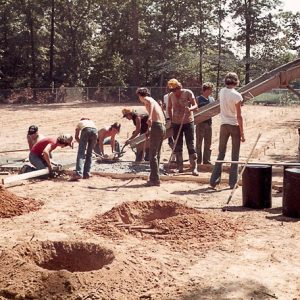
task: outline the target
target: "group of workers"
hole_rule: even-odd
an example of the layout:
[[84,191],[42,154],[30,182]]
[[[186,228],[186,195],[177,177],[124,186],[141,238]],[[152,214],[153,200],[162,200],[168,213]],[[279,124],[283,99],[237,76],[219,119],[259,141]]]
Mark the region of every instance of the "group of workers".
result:
[[[164,97],[163,102],[154,100],[151,96],[148,88],[143,87],[136,89],[136,94],[141,102],[145,107],[147,113],[140,114],[128,108],[122,110],[123,117],[132,121],[136,129],[126,141],[125,145],[129,143],[139,135],[145,133],[149,140],[149,149],[137,150],[136,161],[147,160],[150,165],[150,174],[145,186],[160,186],[160,178],[159,163],[162,143],[166,132],[166,125],[173,128],[173,136],[168,138],[168,142],[176,161],[178,172],[183,172],[183,135],[184,135],[190,163],[190,170],[194,176],[198,176],[197,164],[210,164],[212,131],[212,120],[210,119],[196,125],[195,129],[193,111],[215,101],[211,96],[213,89],[213,84],[209,82],[203,84],[201,95],[196,98],[191,90],[183,88],[181,83],[176,79],[170,79],[167,84],[168,92]],[[219,149],[218,160],[222,161],[225,157],[227,143],[230,136],[232,140],[232,161],[239,160],[240,141],[245,141],[243,129],[243,120],[241,112],[242,95],[234,89],[240,84],[236,73],[228,73],[225,77],[225,87],[221,89],[219,94],[221,123],[219,142]],[[100,155],[104,154],[104,144],[110,144],[113,152],[120,152],[120,146],[115,137],[120,132],[121,124],[115,123],[98,131],[94,122],[88,118],[82,118],[76,126],[75,139],[79,143],[77,155],[76,170],[69,180],[76,181],[89,178],[93,151]],[[50,173],[52,172],[51,153],[56,147],[72,146],[73,138],[70,134],[61,135],[56,139],[44,137],[38,133],[37,127],[33,125],[28,130],[28,142],[30,149],[29,161],[37,169],[48,167]],[[215,188],[221,181],[222,162],[217,162],[213,169],[210,180],[210,187]],[[238,170],[236,164],[232,164],[229,177],[229,187],[233,189],[236,183]],[[195,132],[196,134],[196,147],[195,144]]]

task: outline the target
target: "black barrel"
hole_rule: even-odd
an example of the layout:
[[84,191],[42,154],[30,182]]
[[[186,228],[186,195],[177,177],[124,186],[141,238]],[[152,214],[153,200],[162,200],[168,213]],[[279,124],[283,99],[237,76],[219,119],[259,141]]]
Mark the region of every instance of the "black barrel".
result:
[[298,168],[287,168],[283,171],[285,172],[284,176],[283,195],[283,215],[288,217],[299,218],[300,218],[300,169]]
[[272,206],[272,166],[268,165],[248,165],[245,169],[243,174],[242,181],[242,186],[243,206],[246,207],[258,209],[269,208]]

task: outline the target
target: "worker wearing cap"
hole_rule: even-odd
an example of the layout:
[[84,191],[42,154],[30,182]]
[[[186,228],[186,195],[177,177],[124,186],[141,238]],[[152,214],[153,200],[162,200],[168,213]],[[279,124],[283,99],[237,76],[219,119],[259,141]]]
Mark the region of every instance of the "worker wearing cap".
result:
[[183,133],[184,133],[189,156],[190,164],[192,173],[194,176],[198,176],[197,167],[197,156],[194,143],[194,119],[193,110],[197,109],[197,105],[195,97],[192,91],[188,89],[183,89],[181,83],[176,79],[172,79],[168,81],[167,86],[169,90],[168,113],[172,125],[173,131],[173,137],[176,144],[173,146],[175,147],[174,152],[176,155],[176,159],[178,170],[179,172],[183,172]]
[[[127,108],[122,109],[123,119],[124,117],[129,120],[132,120],[134,125],[135,125],[135,129],[132,134],[130,138],[125,142],[125,144],[129,144],[131,140],[132,140],[136,137],[147,132],[148,130],[148,126],[147,122],[149,117],[148,113],[140,114],[131,109]],[[145,154],[143,150],[137,150],[136,155],[136,160],[134,161],[141,161],[144,159],[145,161],[149,161],[149,149],[145,149]]]
[[38,170],[41,169],[48,167],[50,175],[52,172],[51,158],[50,157],[52,151],[59,147],[63,148],[67,146],[71,146],[72,144],[73,137],[71,135],[67,134],[62,134],[64,135],[61,135],[57,138],[46,137],[36,143],[32,148],[29,155],[29,160],[32,165]]
[[38,127],[35,125],[31,125],[28,130],[27,136],[27,140],[29,148],[30,151],[35,143],[36,144],[39,141],[44,138],[44,136],[38,132]]
[[90,171],[92,163],[92,152],[97,142],[97,130],[96,126],[94,122],[88,118],[81,118],[80,122],[77,125],[75,131],[75,140],[79,143],[77,155],[76,168],[75,173],[71,176],[70,181],[77,181],[80,179],[88,179],[90,176]]

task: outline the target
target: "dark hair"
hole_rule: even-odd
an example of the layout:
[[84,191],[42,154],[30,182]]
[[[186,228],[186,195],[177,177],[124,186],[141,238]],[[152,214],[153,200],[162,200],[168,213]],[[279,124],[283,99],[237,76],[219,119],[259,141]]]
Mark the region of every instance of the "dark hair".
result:
[[205,82],[202,86],[202,90],[203,92],[209,89],[213,89],[214,86],[213,83],[209,82]]
[[121,124],[117,122],[113,123],[110,127],[110,131],[111,130],[114,128],[119,132],[120,132]]
[[28,135],[31,135],[36,133],[37,131],[38,133],[38,127],[35,125],[31,125],[28,130]]
[[225,85],[233,85],[235,86],[239,84],[239,79],[237,74],[233,72],[229,72],[225,77],[224,82],[225,80]]
[[140,87],[142,88],[138,88],[136,91],[136,94],[144,97],[146,96],[150,96],[150,92],[148,88],[144,87]]

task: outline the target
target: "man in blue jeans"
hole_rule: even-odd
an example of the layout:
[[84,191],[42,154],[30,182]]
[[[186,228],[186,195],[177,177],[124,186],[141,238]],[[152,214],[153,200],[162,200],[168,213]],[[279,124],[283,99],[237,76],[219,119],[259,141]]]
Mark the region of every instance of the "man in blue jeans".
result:
[[197,105],[195,97],[192,91],[188,89],[183,89],[181,83],[175,79],[169,80],[167,85],[169,90],[170,90],[168,106],[168,114],[170,118],[173,130],[173,137],[176,142],[177,136],[178,138],[174,151],[176,155],[176,161],[179,172],[183,172],[183,132],[184,134],[189,156],[190,164],[190,168],[193,176],[198,176],[199,174],[197,170],[197,156],[194,143],[194,119],[193,110],[197,109]]
[[[236,73],[228,73],[225,77],[225,87],[221,89],[219,94],[220,104],[220,108],[221,124],[219,140],[219,152],[217,160],[224,160],[225,157],[227,144],[229,137],[231,137],[232,143],[231,161],[239,161],[240,142],[244,142],[245,140],[243,129],[243,120],[241,112],[241,103],[243,99],[240,93],[234,89],[239,85],[239,80]],[[214,188],[221,182],[222,163],[216,163],[213,170],[210,180],[211,187]],[[238,173],[238,164],[231,164],[229,179],[229,185],[232,190],[234,188],[237,181]]]
[[97,130],[96,126],[94,122],[88,118],[81,118],[80,122],[77,125],[75,132],[75,140],[79,143],[77,157],[76,166],[76,170],[72,177],[68,180],[73,181],[77,181],[81,179],[88,179],[90,176],[90,172],[92,161],[92,152],[96,144],[97,140]]

